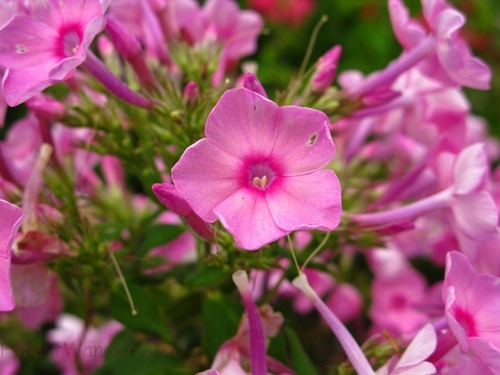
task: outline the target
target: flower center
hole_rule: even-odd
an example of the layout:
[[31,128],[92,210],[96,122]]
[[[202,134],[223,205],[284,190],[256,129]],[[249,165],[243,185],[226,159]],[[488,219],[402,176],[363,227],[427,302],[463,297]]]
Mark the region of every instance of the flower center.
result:
[[61,58],[65,58],[75,56],[79,48],[82,41],[82,34],[77,24],[73,25],[65,26],[59,30],[59,38],[57,48],[57,53]]
[[254,187],[259,189],[264,190],[274,181],[275,177],[275,173],[268,163],[264,162],[262,163],[258,163],[251,166],[248,170],[249,183]]
[[460,325],[462,326],[466,333],[467,337],[472,337],[477,336],[477,332],[475,328],[475,324],[474,319],[469,312],[465,311],[458,307],[455,311],[455,318]]

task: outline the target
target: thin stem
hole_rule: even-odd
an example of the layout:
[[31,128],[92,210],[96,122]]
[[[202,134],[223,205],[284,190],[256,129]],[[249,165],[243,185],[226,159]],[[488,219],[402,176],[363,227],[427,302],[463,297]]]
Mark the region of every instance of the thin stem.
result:
[[112,251],[108,248],[108,253],[111,259],[116,271],[120,281],[121,282],[127,297],[129,304],[131,308],[131,312],[134,316],[138,314],[138,312],[135,308],[135,306],[131,295],[125,279],[118,263]]
[[311,37],[306,53],[298,74],[298,78],[302,77],[305,71],[311,55],[319,32],[322,26],[328,21],[328,17],[327,15],[323,15],[315,27],[311,36]]
[[302,266],[302,269],[300,270],[304,271],[304,270],[307,265],[314,257],[324,246],[328,240],[330,236],[331,232],[327,232],[327,233],[322,241],[318,246],[308,257]]
[[290,234],[287,234],[287,237],[289,244],[290,249],[294,262],[295,265],[299,275],[301,274],[301,270],[298,263],[294,250],[293,245],[293,243],[291,239]]

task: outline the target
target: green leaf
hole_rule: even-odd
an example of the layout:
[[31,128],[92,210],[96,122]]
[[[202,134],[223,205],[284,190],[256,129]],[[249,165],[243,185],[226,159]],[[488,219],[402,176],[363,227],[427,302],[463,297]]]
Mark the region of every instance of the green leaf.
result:
[[202,310],[203,322],[203,334],[202,338],[204,348],[209,354],[213,359],[221,344],[236,334],[241,316],[243,312],[242,304],[224,295],[220,292],[215,292],[208,295],[203,304]]
[[126,326],[138,330],[155,333],[161,336],[165,341],[170,342],[173,340],[173,336],[162,320],[155,301],[151,296],[146,286],[141,286],[130,281],[126,281],[137,312],[136,316],[132,314],[131,308],[122,285],[117,283],[113,286],[110,298],[111,312],[114,317]]
[[149,251],[154,248],[165,244],[171,241],[176,238],[186,230],[183,227],[163,224],[154,224],[149,227],[142,240],[137,250],[137,255],[144,255]]
[[316,370],[310,359],[304,350],[298,338],[293,330],[288,327],[283,328],[288,341],[290,351],[290,355],[292,363],[292,368],[296,371],[297,375],[317,375]]
[[123,375],[130,374],[153,375],[191,375],[192,371],[184,369],[182,360],[175,357],[176,353],[171,347],[164,345],[155,345],[149,342],[142,342],[138,340],[133,332],[129,330],[125,330],[117,334],[104,353],[105,362],[102,367],[93,372],[93,375]]
[[206,287],[213,286],[227,278],[229,274],[226,270],[216,267],[211,267],[205,266],[198,269],[191,275],[186,279],[186,286],[191,287]]

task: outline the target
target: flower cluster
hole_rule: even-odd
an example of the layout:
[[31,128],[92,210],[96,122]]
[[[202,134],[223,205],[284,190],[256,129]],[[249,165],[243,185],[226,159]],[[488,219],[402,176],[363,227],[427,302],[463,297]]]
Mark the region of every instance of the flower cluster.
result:
[[[15,0],[0,3],[0,309],[0,374],[58,372],[69,375],[117,373],[235,375],[393,374],[500,374],[500,256],[499,208],[500,196],[500,142],[488,135],[486,121],[474,115],[462,88],[489,89],[492,70],[473,53],[463,32],[466,16],[445,0],[421,0],[421,16],[413,16],[401,0],[387,0],[388,16],[402,53],[383,69],[369,74],[342,68],[343,46],[331,44],[314,64],[309,64],[311,48],[287,86],[275,87],[259,74],[271,60],[257,49],[265,18],[291,29],[304,24],[315,6],[314,2],[248,1],[253,10],[244,10],[232,0],[114,0]],[[314,30],[312,41],[318,36],[322,20]],[[247,60],[253,56],[262,66]]]

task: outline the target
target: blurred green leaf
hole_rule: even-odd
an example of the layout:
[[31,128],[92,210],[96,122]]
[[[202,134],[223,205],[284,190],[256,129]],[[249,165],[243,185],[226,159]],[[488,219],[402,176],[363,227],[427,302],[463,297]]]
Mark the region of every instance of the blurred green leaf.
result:
[[191,287],[208,287],[218,283],[228,277],[228,273],[226,270],[216,267],[212,267],[204,266],[199,268],[191,275],[186,279],[186,286]]
[[183,361],[175,357],[175,353],[170,347],[164,346],[156,346],[151,343],[138,341],[134,333],[129,330],[124,330],[115,337],[105,352],[105,365],[93,372],[93,375],[125,375],[129,374],[154,375],[191,375],[191,372],[183,368]]
[[133,315],[127,298],[124,290],[121,284],[115,284],[111,292],[110,302],[112,315],[119,321],[128,327],[139,330],[158,334],[166,341],[170,342],[174,339],[169,329],[165,326],[158,309],[158,305],[148,291],[147,287],[138,285],[130,281],[126,281],[136,309],[138,313]]
[[288,341],[291,359],[292,363],[292,367],[298,375],[317,375],[315,368],[310,359],[304,350],[297,336],[293,330],[289,327],[285,327],[284,330]]
[[235,335],[243,312],[243,308],[241,304],[219,292],[216,292],[208,295],[203,304],[202,310],[203,322],[203,345],[205,349],[209,354],[212,359],[214,357],[222,343]]

